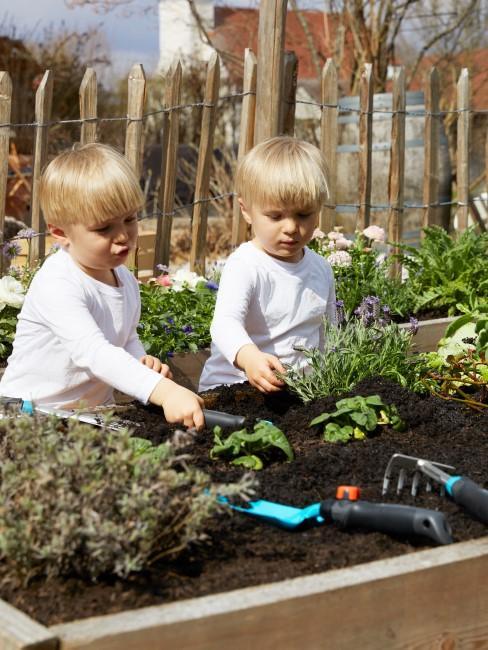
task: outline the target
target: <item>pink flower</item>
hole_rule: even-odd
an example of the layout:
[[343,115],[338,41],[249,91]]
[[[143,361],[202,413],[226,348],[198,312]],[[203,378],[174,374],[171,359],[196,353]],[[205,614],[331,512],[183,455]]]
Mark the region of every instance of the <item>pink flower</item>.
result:
[[353,242],[343,237],[343,238],[335,240],[335,244],[336,250],[346,250],[353,246]]
[[336,240],[341,239],[344,237],[342,233],[337,231],[332,231],[327,234],[328,239],[332,241]]
[[321,230],[318,228],[316,228],[313,233],[312,239],[321,239],[325,238],[325,233]]
[[155,279],[156,283],[160,284],[160,285],[165,287],[169,287],[172,285],[172,281],[169,276],[170,275],[164,274],[162,274]]
[[384,242],[386,237],[384,229],[375,225],[372,225],[364,229],[362,234],[367,238],[373,241],[378,242]]

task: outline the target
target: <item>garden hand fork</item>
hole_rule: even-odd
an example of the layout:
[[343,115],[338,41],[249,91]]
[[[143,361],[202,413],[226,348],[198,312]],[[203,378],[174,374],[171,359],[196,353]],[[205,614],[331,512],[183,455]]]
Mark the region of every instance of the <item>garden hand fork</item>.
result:
[[421,475],[427,476],[427,490],[431,489],[429,479],[439,484],[456,504],[460,505],[470,514],[482,522],[488,525],[488,490],[483,489],[470,479],[448,473],[450,471],[454,471],[454,467],[449,465],[401,454],[394,454],[389,461],[384,475],[382,492],[383,496],[387,492],[392,474],[398,470],[397,495],[404,487],[407,471],[413,474],[411,494],[416,496]]

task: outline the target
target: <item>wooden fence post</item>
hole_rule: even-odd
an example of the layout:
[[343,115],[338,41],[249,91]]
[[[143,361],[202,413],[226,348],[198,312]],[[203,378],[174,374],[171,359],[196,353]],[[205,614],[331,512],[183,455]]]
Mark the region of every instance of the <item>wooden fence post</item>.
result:
[[39,186],[41,173],[47,158],[49,120],[51,116],[53,85],[53,74],[50,70],[46,71],[36,92],[35,103],[35,119],[36,123],[35,132],[34,152],[32,172],[31,227],[40,235],[31,239],[29,263],[31,264],[45,256],[45,232],[46,226],[41,211],[39,199]]
[[280,123],[283,79],[283,53],[285,37],[285,28],[287,0],[261,0],[259,12],[258,47],[257,80],[256,113],[254,134],[255,138],[255,144],[279,134]]
[[142,156],[143,116],[146,80],[144,70],[142,64],[136,64],[131,67],[128,79],[128,98],[127,121],[125,145],[125,155],[133,167],[137,177],[140,178],[142,170]]
[[157,209],[163,214],[158,216],[155,246],[154,271],[157,264],[169,265],[170,257],[170,248],[176,185],[179,118],[179,110],[174,107],[179,105],[181,96],[182,70],[181,64],[178,60],[170,68],[167,74],[164,101],[164,108],[169,110],[163,114],[162,136],[162,147],[160,181]]
[[[388,237],[391,242],[401,242],[403,227],[404,199],[405,142],[405,117],[406,103],[405,76],[404,68],[402,66],[395,76],[393,85],[392,110],[391,150],[389,176],[389,196]],[[401,265],[396,261],[391,267],[392,275],[397,276],[401,275]],[[399,247],[393,246],[391,252],[395,253],[399,252]]]
[[458,228],[461,233],[468,227],[469,203],[469,151],[470,129],[470,87],[469,72],[467,68],[463,68],[460,75],[457,85],[457,108],[459,112],[457,122],[457,194],[458,206],[457,210],[458,220]]
[[296,55],[293,51],[288,51],[284,53],[283,90],[283,97],[281,105],[282,107],[280,125],[280,133],[293,137],[295,129],[296,95],[297,87],[298,59]]
[[[252,148],[254,139],[254,131],[256,100],[256,88],[257,66],[256,58],[252,50],[246,48],[244,57],[243,96],[241,112],[238,152],[237,161],[240,161],[245,154]],[[231,245],[235,248],[241,243],[246,240],[248,226],[241,213],[237,198],[235,195],[233,201],[233,215]]]
[[[143,113],[144,107],[146,82],[144,70],[142,64],[134,64],[131,69],[128,78],[128,93],[127,120],[125,144],[125,155],[132,166],[138,179],[140,179],[142,172],[143,136]],[[136,278],[138,274],[137,261],[137,247],[135,251],[131,252],[126,263],[129,268],[133,268]]]
[[4,241],[3,235],[6,210],[8,167],[9,143],[12,95],[12,81],[10,75],[5,70],[0,73],[0,124],[5,124],[6,126],[0,127],[0,276],[4,274],[5,260],[1,247]]
[[359,189],[360,203],[358,217],[358,226],[361,230],[367,227],[370,222],[370,215],[372,176],[372,155],[373,91],[372,64],[365,62],[360,81],[360,106],[359,129]]
[[87,68],[84,75],[81,83],[79,92],[80,114],[80,119],[83,120],[81,126],[80,143],[83,145],[97,141],[97,82],[96,73],[93,68]]
[[[432,67],[426,80],[424,93],[425,99],[425,110],[426,114],[424,132],[424,166],[423,195],[424,211],[422,224],[423,228],[439,223],[438,215],[440,211],[438,205],[440,199],[439,194],[439,160],[440,138],[440,106],[439,102],[440,94],[439,75],[436,68]],[[425,236],[422,231],[421,236]]]
[[190,269],[202,275],[205,275],[205,265],[209,186],[210,171],[212,163],[213,151],[213,145],[220,80],[220,60],[217,53],[213,53],[208,63],[202,120],[201,136],[197,168],[192,223],[192,236],[190,260]]
[[337,72],[333,59],[328,59],[323,67],[321,83],[322,106],[321,123],[321,149],[326,159],[328,170],[328,183],[329,195],[327,199],[327,205],[322,207],[320,217],[319,226],[322,231],[326,233],[332,230],[335,224],[335,209],[337,193],[337,154],[338,132],[338,95]]

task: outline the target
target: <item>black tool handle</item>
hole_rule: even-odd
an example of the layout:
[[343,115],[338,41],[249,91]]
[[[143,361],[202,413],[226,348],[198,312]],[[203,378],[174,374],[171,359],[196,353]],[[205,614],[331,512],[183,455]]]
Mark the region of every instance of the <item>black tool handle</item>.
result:
[[245,416],[241,416],[213,410],[203,409],[203,413],[204,415],[206,428],[212,429],[213,427],[217,425],[223,428],[231,428],[233,427],[238,428],[243,426],[246,420]]
[[451,495],[454,502],[463,507],[468,512],[483,523],[488,524],[488,490],[483,489],[473,481],[467,478],[461,477],[451,484],[450,490],[447,488]]
[[321,503],[321,514],[327,520],[331,520],[345,528],[357,527],[380,532],[402,536],[420,535],[428,537],[441,544],[448,544],[452,542],[451,530],[443,513],[436,511],[404,505],[375,503],[360,500],[356,501],[328,499]]

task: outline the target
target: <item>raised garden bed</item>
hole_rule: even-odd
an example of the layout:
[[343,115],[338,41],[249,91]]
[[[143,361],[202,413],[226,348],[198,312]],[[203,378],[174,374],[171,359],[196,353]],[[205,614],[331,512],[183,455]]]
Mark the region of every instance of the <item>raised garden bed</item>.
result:
[[[482,648],[488,641],[488,542],[486,527],[437,494],[421,493],[415,502],[406,489],[398,499],[401,503],[440,509],[449,517],[456,545],[437,548],[421,539],[397,539],[383,534],[341,530],[330,524],[297,533],[285,532],[238,515],[217,517],[208,528],[209,540],[176,562],[155,567],[151,572],[128,580],[103,580],[92,586],[76,578],[33,583],[26,589],[13,588],[2,575],[0,596],[40,622],[34,625],[22,615],[22,626],[12,628],[13,611],[0,608],[0,640],[6,648],[51,648],[59,638],[61,649],[174,648],[191,650],[258,647],[309,648],[326,647],[354,648],[455,647],[467,642]],[[334,495],[337,484],[357,484],[363,488],[362,498],[381,502],[381,480],[387,461],[394,451],[454,464],[459,471],[486,487],[486,460],[488,453],[488,413],[477,414],[433,397],[419,397],[391,383],[367,381],[354,392],[365,395],[379,393],[387,403],[396,403],[409,428],[403,434],[389,430],[370,440],[343,445],[324,444],[318,433],[307,429],[308,422],[321,411],[330,410],[337,398],[329,398],[305,407],[287,399],[263,399],[260,394],[237,387],[206,396],[208,407],[272,420],[285,431],[297,455],[294,463],[273,462],[258,474],[257,496],[300,506]],[[218,481],[234,480],[242,471],[237,468],[208,458],[212,435],[204,431],[190,448],[198,465]],[[136,432],[160,443],[169,433],[158,412],[150,408],[129,405],[123,416],[141,423]],[[393,491],[386,500],[397,502]]]

